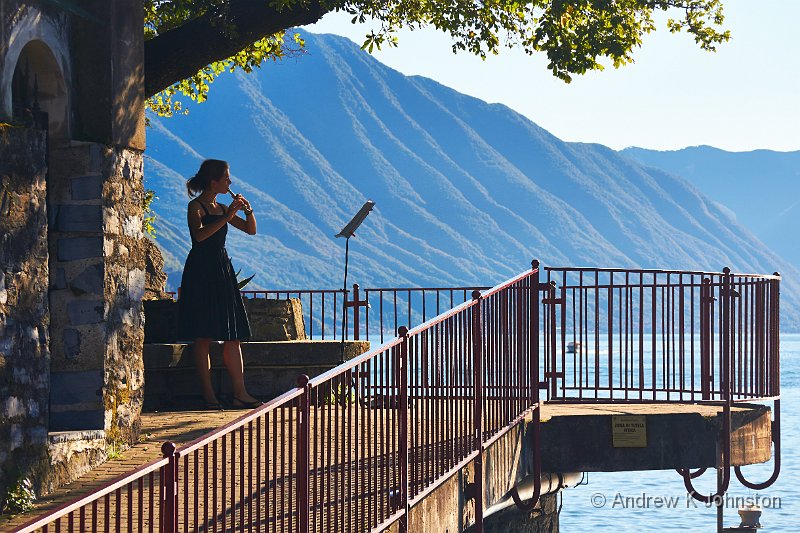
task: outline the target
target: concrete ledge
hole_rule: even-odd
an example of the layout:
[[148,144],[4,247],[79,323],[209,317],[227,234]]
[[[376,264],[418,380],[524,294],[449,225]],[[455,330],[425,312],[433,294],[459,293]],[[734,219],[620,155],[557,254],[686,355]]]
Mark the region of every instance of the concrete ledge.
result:
[[107,451],[106,432],[102,430],[88,430],[84,431],[68,431],[52,432],[48,434],[48,448],[50,459],[50,468],[46,477],[43,481],[43,494],[46,494],[67,483],[74,481],[87,472],[107,460]]
[[[542,414],[541,437],[542,469],[549,472],[663,470],[668,469],[714,467],[719,463],[718,439],[722,425],[722,408],[717,406],[686,404],[639,404],[629,405],[607,404],[584,405],[551,403],[544,406]],[[732,465],[743,465],[766,462],[771,458],[771,412],[768,406],[739,404],[732,409]],[[612,415],[644,415],[646,419],[646,447],[632,448],[614,448],[612,438]]]
[[[245,369],[245,378],[248,389],[255,396],[264,399],[273,398],[297,386],[297,378],[302,374],[314,377],[338,366],[342,358],[342,341],[300,341],[242,342],[242,352]],[[145,383],[144,410],[180,409],[196,407],[202,404],[196,371],[189,343],[169,344],[144,344]],[[211,349],[212,381],[219,397],[230,400],[231,394],[230,381],[222,361],[222,343],[213,343]],[[344,346],[344,359],[349,360],[369,350],[369,341],[345,341]]]

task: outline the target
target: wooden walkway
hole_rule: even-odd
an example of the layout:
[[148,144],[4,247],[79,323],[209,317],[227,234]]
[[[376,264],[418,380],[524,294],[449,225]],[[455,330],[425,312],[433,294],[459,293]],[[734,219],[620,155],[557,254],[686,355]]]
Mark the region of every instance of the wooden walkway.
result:
[[34,517],[75,499],[94,490],[115,478],[161,456],[161,444],[166,441],[171,441],[179,445],[189,442],[241,416],[247,412],[243,410],[228,410],[224,411],[191,411],[142,413],[142,433],[141,442],[121,453],[119,458],[109,460],[88,472],[73,482],[38,500],[33,511],[22,515],[0,517],[0,532],[8,532],[30,520]]

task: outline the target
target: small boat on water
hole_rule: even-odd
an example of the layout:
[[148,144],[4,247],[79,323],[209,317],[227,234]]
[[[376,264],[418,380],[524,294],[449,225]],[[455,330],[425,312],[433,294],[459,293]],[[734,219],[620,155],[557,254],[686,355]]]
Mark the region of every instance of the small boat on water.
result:
[[579,341],[571,341],[567,343],[566,352],[567,353],[575,353],[580,350],[581,346],[581,342]]

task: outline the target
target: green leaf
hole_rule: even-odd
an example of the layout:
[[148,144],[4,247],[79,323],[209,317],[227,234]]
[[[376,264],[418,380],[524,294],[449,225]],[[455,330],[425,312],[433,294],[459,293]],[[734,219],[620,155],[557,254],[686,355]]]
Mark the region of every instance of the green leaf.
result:
[[240,290],[245,286],[254,278],[255,274],[253,274],[253,275],[238,282],[238,289]]

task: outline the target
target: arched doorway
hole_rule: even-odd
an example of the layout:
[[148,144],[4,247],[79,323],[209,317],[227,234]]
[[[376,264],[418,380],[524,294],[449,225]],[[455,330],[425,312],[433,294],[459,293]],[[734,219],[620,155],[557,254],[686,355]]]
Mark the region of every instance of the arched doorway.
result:
[[48,128],[49,139],[55,141],[69,139],[69,111],[68,94],[63,73],[50,48],[43,41],[35,40],[27,43],[21,50],[17,60],[12,80],[12,116],[14,120],[30,127]]

